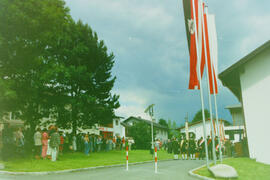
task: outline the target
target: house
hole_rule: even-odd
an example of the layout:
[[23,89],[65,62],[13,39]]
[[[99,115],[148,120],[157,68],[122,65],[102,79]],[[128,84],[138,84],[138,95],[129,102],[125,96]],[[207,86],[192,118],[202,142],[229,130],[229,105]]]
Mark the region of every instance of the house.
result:
[[100,135],[101,135],[106,138],[107,137],[111,137],[116,136],[125,137],[125,128],[121,123],[121,119],[124,119],[121,117],[115,117],[113,120],[112,124],[111,124],[104,126],[99,126],[98,128]]
[[[188,128],[189,136],[192,134],[196,135],[195,136],[196,141],[197,140],[204,136],[203,126],[203,122],[202,120],[197,122],[191,123],[188,124]],[[223,141],[225,137],[224,130],[224,125],[226,121],[221,119],[219,121],[219,126],[221,138],[222,142]],[[205,123],[206,135],[207,136],[211,136],[212,129],[211,128],[211,120],[208,118]],[[185,126],[183,126],[177,129],[178,130],[179,130],[182,135],[183,133],[183,136],[186,132]],[[214,123],[215,137],[217,134],[215,119],[213,119],[214,121]]]
[[231,126],[226,126],[224,127],[225,133],[225,138],[230,140],[234,143],[240,142],[243,140],[244,134],[244,122],[242,106],[241,104],[236,104],[238,105],[231,105],[224,108],[229,110],[232,117],[233,122]]
[[228,68],[219,74],[219,78],[222,82],[225,87],[226,87],[236,96],[243,107],[243,115],[249,153],[250,158],[254,158],[259,162],[270,164],[270,146],[268,134],[270,125],[270,95],[267,94],[270,92],[270,39],[268,41],[250,53]]
[[[159,124],[155,122],[153,122],[153,126],[156,131],[156,136],[154,138],[160,139],[163,143],[164,142],[168,140],[168,128]],[[143,119],[140,117],[135,117],[131,116],[125,120],[121,123],[126,129],[126,136],[130,136],[128,134],[128,130],[130,127],[134,125],[134,123],[139,122],[144,122],[150,126],[151,126],[151,121],[149,120]]]

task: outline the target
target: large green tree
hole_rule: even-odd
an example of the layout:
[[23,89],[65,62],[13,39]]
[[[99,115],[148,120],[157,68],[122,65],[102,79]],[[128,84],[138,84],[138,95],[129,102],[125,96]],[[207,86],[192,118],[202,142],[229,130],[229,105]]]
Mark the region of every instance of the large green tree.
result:
[[90,126],[96,123],[103,124],[109,123],[114,116],[114,109],[119,107],[118,96],[110,93],[116,79],[111,73],[114,62],[114,55],[109,53],[103,41],[99,40],[97,34],[86,24],[79,21],[75,23],[69,14],[69,9],[65,7],[64,0],[0,0],[0,7],[0,94],[0,111],[19,111],[22,119],[34,129],[40,122],[42,118],[51,114],[57,119],[56,123],[60,126],[66,128],[73,128],[74,133],[78,127]]
[[52,48],[57,41],[57,37],[62,33],[63,26],[70,17],[68,13],[69,11],[64,5],[64,1],[60,0],[1,0],[0,3],[0,83],[1,87],[0,91],[1,111],[20,111],[21,117],[19,117],[31,126],[33,130],[38,123],[40,119],[44,116],[44,112],[48,112],[43,105],[46,104],[46,91],[49,80],[42,78],[42,76],[48,69],[48,59],[44,58],[48,55],[48,49]]
[[[197,112],[194,117],[192,121],[192,123],[202,121],[203,120],[202,115],[202,110],[201,110],[197,111]],[[208,109],[206,109],[204,110],[205,114],[205,118],[207,118],[205,119],[210,118],[210,113]]]
[[97,34],[93,32],[89,25],[82,23],[81,21],[75,22],[71,20],[69,24],[64,28],[64,32],[60,38],[57,44],[50,54],[53,54],[56,62],[51,72],[47,73],[48,78],[45,79],[54,79],[50,84],[54,106],[57,114],[57,124],[65,128],[72,128],[75,133],[78,127],[88,127],[94,125],[95,123],[102,124],[111,123],[114,116],[114,110],[120,106],[118,100],[119,96],[111,94],[112,89],[116,78],[112,76],[111,70],[114,63],[114,56],[111,52],[109,55],[107,48],[102,40],[99,40]]

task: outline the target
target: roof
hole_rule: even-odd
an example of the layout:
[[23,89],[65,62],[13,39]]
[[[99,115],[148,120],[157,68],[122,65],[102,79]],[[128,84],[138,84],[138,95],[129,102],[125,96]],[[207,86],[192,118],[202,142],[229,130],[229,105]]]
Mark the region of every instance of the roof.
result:
[[225,109],[237,109],[242,108],[242,105],[241,104],[238,104],[234,105],[230,105],[225,107]]
[[[121,123],[122,125],[126,127],[130,127],[130,124],[129,126],[128,121],[133,120],[131,119],[136,119],[134,120],[144,122],[146,123],[150,125],[151,125],[151,121],[149,120],[143,119],[139,117],[130,116],[130,117],[125,120],[122,122]],[[167,127],[159,124],[155,122],[153,122],[153,126],[159,128],[164,129],[168,129]]]
[[[203,120],[195,122],[191,123],[193,122],[190,122],[188,124],[189,127],[199,124],[203,122]],[[185,127],[185,125],[182,126],[176,129],[179,130],[186,128]],[[221,119],[219,119],[219,121],[227,122],[230,123],[228,121]],[[210,119],[209,117],[207,120],[206,118],[206,122],[211,120]],[[212,119],[215,120],[215,118]]]
[[223,85],[230,89],[235,96],[240,100],[241,96],[240,81],[239,72],[243,71],[243,66],[250,61],[254,59],[254,57],[261,53],[267,49],[270,48],[270,40],[268,40],[268,41],[244,57],[228,68],[219,74],[219,79],[222,81]]

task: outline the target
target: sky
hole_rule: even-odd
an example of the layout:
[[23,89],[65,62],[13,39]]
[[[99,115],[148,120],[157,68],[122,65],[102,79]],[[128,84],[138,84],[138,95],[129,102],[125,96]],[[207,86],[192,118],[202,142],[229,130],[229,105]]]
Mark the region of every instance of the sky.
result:
[[[155,119],[164,119],[174,121],[179,125],[185,121],[185,117],[187,114],[190,122],[197,111],[201,109],[200,92],[197,90],[188,90],[189,72],[189,55],[186,36],[182,0],[75,0],[65,0],[67,5],[70,9],[71,16],[76,20],[81,20],[85,23],[89,24],[92,29],[97,32],[99,39],[104,40],[110,52],[113,52],[115,56],[115,62],[112,72],[117,78],[112,92],[119,95],[121,107],[116,110],[116,115],[126,118],[130,116],[139,116],[146,119],[150,117],[143,111],[151,104],[155,104],[154,109],[154,115]],[[208,10],[209,14],[215,14],[218,40],[218,72],[221,72],[270,39],[270,0],[264,0],[257,1],[253,0],[209,0],[205,1],[208,6]],[[235,96],[219,81],[218,84],[219,92],[217,99],[219,117],[228,121],[232,121],[231,115],[225,107],[229,105],[240,104]],[[205,86],[205,107],[209,109],[208,98]]]

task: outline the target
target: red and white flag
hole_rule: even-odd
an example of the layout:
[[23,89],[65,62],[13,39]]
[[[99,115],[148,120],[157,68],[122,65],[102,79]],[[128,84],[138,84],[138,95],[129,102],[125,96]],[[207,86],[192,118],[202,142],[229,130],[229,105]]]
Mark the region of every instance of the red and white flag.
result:
[[[199,90],[199,84],[197,71],[197,67],[200,63],[200,58],[198,58],[197,52],[199,49],[199,56],[200,54],[202,46],[202,29],[201,27],[202,23],[202,19],[200,15],[201,14],[201,10],[200,1],[198,0],[183,0],[184,15],[185,19],[186,32],[187,36],[188,44],[190,59],[190,68],[189,85],[189,89],[196,89],[196,86]],[[195,32],[197,32],[197,40],[196,37]],[[194,14],[194,10],[195,8],[195,12]]]
[[210,51],[210,55],[212,64],[213,74],[212,74],[214,78],[213,80],[214,82],[215,92],[217,95],[218,91],[217,81],[218,69],[218,48],[217,37],[215,21],[215,15],[211,14],[207,14],[208,26],[209,39]]
[[[203,6],[203,17],[204,23],[203,36],[205,33],[205,38],[204,37],[202,42],[203,46],[202,51],[201,70],[201,76],[203,75],[203,71],[205,66],[205,57],[207,58],[207,62],[208,68],[207,66],[208,72],[209,84],[210,92],[211,94],[218,93],[217,84],[217,40],[216,31],[215,20],[214,15],[209,15],[205,13],[205,9]],[[206,56],[205,53],[204,44],[207,46],[206,47]],[[205,44],[204,42],[204,38],[205,40]]]

